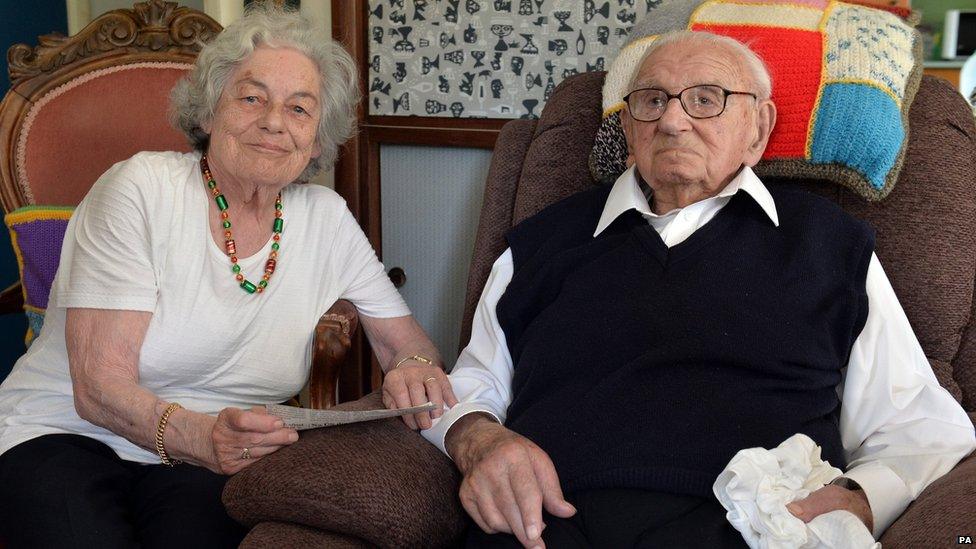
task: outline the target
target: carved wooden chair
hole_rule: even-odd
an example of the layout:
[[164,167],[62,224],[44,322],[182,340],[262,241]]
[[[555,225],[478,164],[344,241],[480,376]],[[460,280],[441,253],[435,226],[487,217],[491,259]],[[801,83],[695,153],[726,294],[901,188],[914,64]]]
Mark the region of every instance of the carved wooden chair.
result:
[[[39,279],[54,274],[69,207],[76,206],[97,178],[113,164],[144,150],[190,150],[186,138],[168,123],[169,90],[192,66],[201,46],[222,30],[220,25],[204,13],[161,0],[136,3],[132,9],[113,10],[97,18],[74,36],[55,34],[40,36],[38,46],[14,45],[8,52],[11,87],[0,105],[0,204],[6,214],[29,205],[36,208],[22,211],[32,221],[61,220],[61,234],[38,236],[49,248],[35,251],[41,258],[18,256],[19,264],[38,262],[41,273],[25,267],[23,280],[0,294],[0,314],[23,313],[37,317],[47,305],[47,296]],[[320,408],[334,405],[340,365],[350,345],[348,336],[356,327],[355,309],[349,302],[338,302],[317,325],[309,396],[310,406]]]

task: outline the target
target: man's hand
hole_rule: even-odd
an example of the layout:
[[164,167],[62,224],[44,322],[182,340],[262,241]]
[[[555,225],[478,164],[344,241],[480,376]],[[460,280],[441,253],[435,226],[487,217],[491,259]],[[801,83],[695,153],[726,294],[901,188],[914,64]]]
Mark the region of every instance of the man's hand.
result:
[[564,499],[553,464],[544,451],[527,439],[507,429],[486,415],[470,414],[457,421],[447,434],[446,447],[464,477],[460,490],[460,499],[467,512],[483,531],[490,534],[502,532],[514,534],[524,547],[545,548],[540,534],[545,527],[542,519],[542,508],[557,517],[567,518],[575,514],[576,509]]
[[454,394],[450,381],[444,371],[437,366],[418,363],[411,361],[389,371],[384,378],[382,392],[382,399],[385,406],[390,409],[422,405],[430,401],[436,406],[433,411],[403,416],[403,420],[410,429],[429,429],[432,425],[432,420],[442,416],[445,403],[449,407],[455,406],[458,402]]
[[229,407],[222,410],[217,417],[210,434],[211,450],[212,456],[207,467],[215,472],[227,475],[236,473],[263,457],[298,440],[298,433],[293,429],[285,427],[281,419],[268,414],[263,406],[246,410]]
[[834,485],[827,485],[811,493],[804,499],[795,501],[787,505],[787,509],[795,516],[807,523],[822,514],[836,510],[846,510],[858,517],[866,526],[869,532],[873,532],[873,517],[870,505],[865,494],[862,490],[852,490]]

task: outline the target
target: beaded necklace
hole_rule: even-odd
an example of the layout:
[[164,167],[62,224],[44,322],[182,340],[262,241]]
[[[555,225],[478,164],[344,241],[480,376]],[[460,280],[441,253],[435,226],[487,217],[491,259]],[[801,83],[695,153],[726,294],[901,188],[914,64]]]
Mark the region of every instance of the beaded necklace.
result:
[[240,286],[248,294],[262,293],[267,286],[276,268],[280,237],[283,227],[281,192],[278,193],[275,203],[275,218],[273,224],[273,241],[262,279],[257,285],[247,280],[241,270],[236,253],[236,245],[232,235],[226,198],[222,195],[210,171],[205,153],[201,158],[200,163],[203,176],[220,212],[225,241],[225,250],[230,259],[232,266],[231,270]]

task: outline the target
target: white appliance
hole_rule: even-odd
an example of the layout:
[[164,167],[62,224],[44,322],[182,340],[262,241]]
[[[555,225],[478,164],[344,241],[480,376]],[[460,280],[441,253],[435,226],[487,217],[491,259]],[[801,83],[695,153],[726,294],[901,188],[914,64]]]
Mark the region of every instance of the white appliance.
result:
[[964,10],[954,9],[946,12],[942,44],[942,57],[946,59],[959,59],[971,56],[976,50],[976,10]]

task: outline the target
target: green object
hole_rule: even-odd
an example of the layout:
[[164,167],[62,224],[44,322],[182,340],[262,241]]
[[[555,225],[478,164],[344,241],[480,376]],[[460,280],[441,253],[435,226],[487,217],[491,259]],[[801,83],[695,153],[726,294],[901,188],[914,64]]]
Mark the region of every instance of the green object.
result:
[[[205,153],[201,159],[200,164],[201,170],[209,188],[215,193],[214,200],[222,214],[222,226],[227,232],[225,236],[225,246],[232,262],[232,270],[237,280],[242,280],[239,285],[245,291],[250,294],[262,291],[268,284],[267,280],[262,279],[259,283],[259,287],[245,278],[240,265],[236,263],[236,253],[233,240],[230,235],[231,222],[227,213],[228,205],[226,198],[220,193],[215,180],[210,173]],[[276,235],[283,230],[283,220],[280,216],[282,211],[281,194],[279,193],[275,201],[276,217],[273,224],[273,230]],[[272,245],[273,250],[269,257],[269,262],[272,266],[271,272],[266,275],[268,278],[273,271],[274,260],[280,244],[276,241]],[[280,237],[275,236],[276,240]]]

